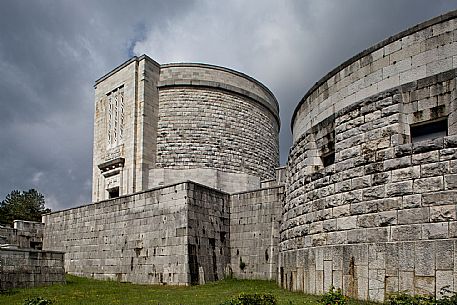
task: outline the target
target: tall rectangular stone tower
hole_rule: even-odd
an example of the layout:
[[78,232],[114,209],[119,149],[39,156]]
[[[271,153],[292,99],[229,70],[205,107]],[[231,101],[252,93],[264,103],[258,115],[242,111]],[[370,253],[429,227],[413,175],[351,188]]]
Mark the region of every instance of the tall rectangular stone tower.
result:
[[93,202],[133,193],[148,188],[149,168],[155,163],[157,135],[158,99],[157,83],[159,79],[160,65],[145,55],[131,59],[96,81],[95,88],[95,106],[93,164],[93,185],[92,198]]

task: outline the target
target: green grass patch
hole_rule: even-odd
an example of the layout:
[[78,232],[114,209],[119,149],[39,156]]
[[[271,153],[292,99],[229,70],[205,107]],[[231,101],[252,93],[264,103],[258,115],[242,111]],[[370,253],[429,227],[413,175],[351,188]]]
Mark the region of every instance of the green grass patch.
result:
[[[110,281],[102,281],[67,275],[67,285],[57,285],[25,289],[15,289],[0,294],[0,304],[11,305],[22,305],[26,299],[41,297],[52,301],[53,305],[63,304],[68,305],[76,304],[81,305],[104,305],[110,304],[133,305],[144,305],[148,304],[155,305],[217,305],[229,299],[237,297],[242,293],[270,293],[277,299],[279,305],[291,305],[318,304],[321,297],[287,291],[279,288],[275,282],[258,280],[246,280],[228,279],[203,285],[189,287],[146,285],[140,285]],[[370,304],[365,302],[360,302],[351,300],[348,304]]]

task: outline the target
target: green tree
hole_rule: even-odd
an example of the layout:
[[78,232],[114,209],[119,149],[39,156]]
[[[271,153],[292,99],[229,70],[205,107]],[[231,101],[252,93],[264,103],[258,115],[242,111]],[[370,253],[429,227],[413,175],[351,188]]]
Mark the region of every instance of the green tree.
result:
[[34,189],[29,189],[31,190],[21,192],[17,190],[13,190],[10,194],[8,194],[4,200],[0,202],[0,223],[7,224],[12,224],[14,220],[20,220],[41,221],[41,215],[45,213],[50,213],[50,209],[45,208],[45,200],[43,195]]

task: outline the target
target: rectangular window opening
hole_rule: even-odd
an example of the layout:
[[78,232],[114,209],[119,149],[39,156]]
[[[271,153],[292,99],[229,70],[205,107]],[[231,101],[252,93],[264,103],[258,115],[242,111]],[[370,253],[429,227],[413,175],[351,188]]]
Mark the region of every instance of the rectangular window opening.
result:
[[325,168],[326,167],[335,163],[335,131],[333,127],[334,122],[332,125],[331,131],[325,136],[325,144],[322,148],[321,153],[321,158],[322,164]]
[[109,195],[109,199],[115,198],[119,197],[120,193],[119,195],[119,187],[118,187],[108,190]]
[[324,167],[326,167],[332,164],[334,164],[335,160],[335,152],[333,151],[331,151],[325,154],[321,157],[322,161]]
[[446,136],[448,135],[448,126],[447,117],[445,118],[433,121],[429,121],[410,126],[411,138],[411,142],[413,143],[421,141],[433,139]]

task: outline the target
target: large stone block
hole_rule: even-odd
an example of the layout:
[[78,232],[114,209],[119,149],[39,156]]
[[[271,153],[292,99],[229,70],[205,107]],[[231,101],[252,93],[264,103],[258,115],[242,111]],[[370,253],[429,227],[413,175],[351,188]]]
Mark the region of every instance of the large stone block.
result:
[[400,210],[398,212],[398,223],[401,224],[425,223],[429,221],[429,208],[427,207],[424,207],[420,208],[416,208]]
[[431,178],[427,178],[415,179],[414,182],[413,186],[414,192],[419,193],[432,192],[436,191],[440,191],[444,189],[443,177],[429,177]]
[[425,239],[439,239],[448,238],[449,233],[448,235],[449,228],[448,223],[444,222],[441,222],[437,223],[433,223],[423,224],[422,227],[422,238]]
[[386,185],[386,195],[391,197],[394,196],[401,196],[408,195],[413,193],[413,182],[414,181],[410,180],[409,181],[405,181],[401,182],[393,183]]
[[404,241],[419,240],[422,238],[422,234],[421,225],[419,224],[415,224],[413,225],[404,225],[392,227],[391,231],[393,241]]
[[422,241],[415,243],[414,260],[414,268],[416,277],[419,276],[433,277],[435,274],[435,243],[431,241]]

